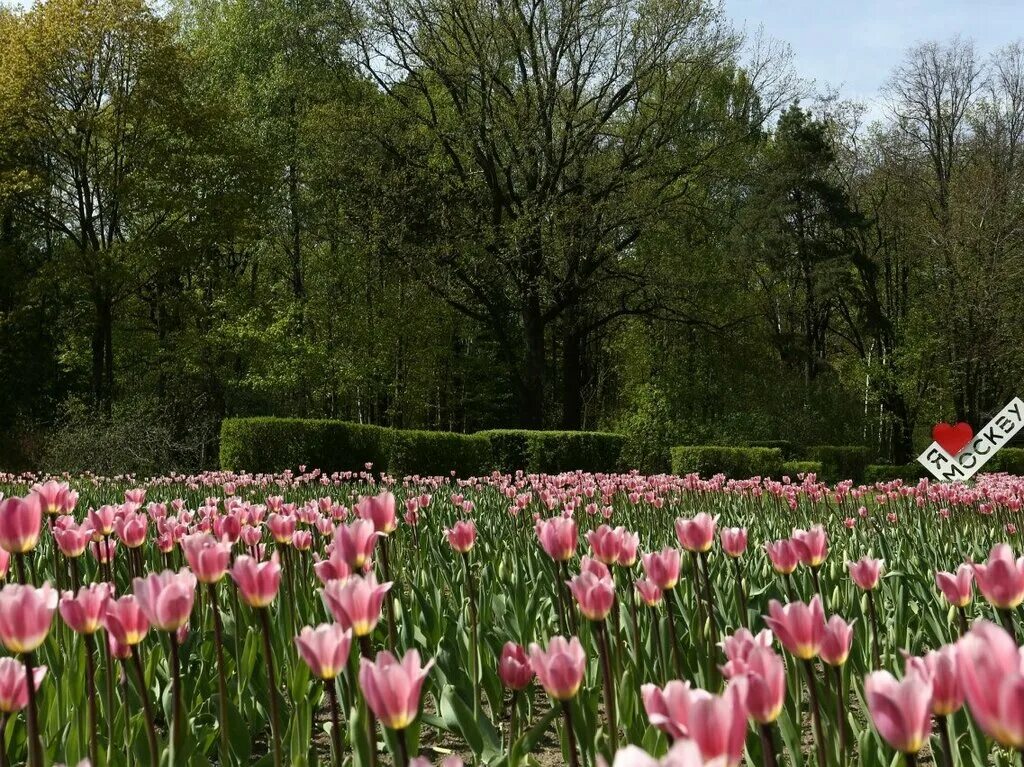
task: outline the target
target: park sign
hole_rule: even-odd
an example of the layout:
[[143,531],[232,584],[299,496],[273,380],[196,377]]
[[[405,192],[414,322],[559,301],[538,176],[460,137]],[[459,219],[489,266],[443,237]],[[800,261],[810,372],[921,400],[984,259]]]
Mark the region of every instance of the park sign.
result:
[[965,481],[978,472],[987,461],[1019,431],[1024,427],[1024,401],[1017,396],[999,412],[976,436],[967,424],[948,425],[939,423],[933,431],[934,442],[918,457],[918,461],[934,476],[941,481]]

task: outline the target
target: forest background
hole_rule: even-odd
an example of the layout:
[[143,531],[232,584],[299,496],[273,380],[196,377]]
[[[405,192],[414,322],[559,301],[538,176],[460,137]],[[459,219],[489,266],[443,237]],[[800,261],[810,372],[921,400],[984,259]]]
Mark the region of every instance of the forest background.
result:
[[629,434],[634,466],[654,471],[664,445],[789,440],[798,444],[864,444],[885,462],[908,463],[936,420],[965,420],[977,428],[1021,390],[1024,358],[1024,48],[1019,41],[985,53],[958,37],[909,48],[879,96],[879,118],[800,79],[785,45],[735,30],[721,5],[701,0],[316,0],[48,0],[0,14],[0,466],[153,472],[214,466],[220,420],[235,414],[322,416],[383,425],[458,431],[511,427],[615,430]]

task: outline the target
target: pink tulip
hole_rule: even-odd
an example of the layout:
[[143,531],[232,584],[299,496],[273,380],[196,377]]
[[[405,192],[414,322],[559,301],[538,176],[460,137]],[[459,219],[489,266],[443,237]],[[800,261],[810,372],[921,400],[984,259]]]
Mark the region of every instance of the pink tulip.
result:
[[728,767],[736,767],[742,760],[747,727],[747,681],[744,676],[730,680],[725,691],[721,696],[713,695],[702,690],[695,691],[691,696],[689,716],[689,735],[697,744],[705,761],[720,760],[717,764],[723,763]]
[[385,491],[376,496],[364,497],[356,504],[355,510],[359,517],[372,522],[376,531],[384,536],[388,535],[397,528],[396,503],[395,497],[391,492]]
[[615,593],[614,584],[609,576],[600,577],[591,572],[583,572],[567,583],[584,617],[592,621],[602,621],[607,617],[614,603]]
[[770,615],[765,617],[765,622],[786,649],[795,657],[806,660],[814,658],[819,652],[825,633],[825,621],[820,599],[816,594],[808,605],[802,602],[793,602],[783,606],[776,600],[771,600],[769,607]]
[[365,657],[360,660],[359,683],[368,706],[385,727],[395,730],[403,730],[413,722],[418,714],[422,685],[435,661],[422,665],[418,651],[414,649],[407,651],[400,662],[389,652],[379,652],[374,663]]
[[726,528],[721,530],[720,535],[721,544],[723,549],[728,556],[735,558],[742,556],[746,550],[748,545],[747,528]]
[[1014,609],[1024,601],[1024,557],[1015,559],[1009,544],[1001,543],[992,548],[987,564],[973,564],[974,575],[980,591],[988,602],[999,609]]
[[0,589],[0,641],[12,653],[26,653],[34,651],[43,643],[50,629],[54,612],[58,603],[58,593],[45,582],[39,589],[29,585],[9,584]]
[[295,517],[276,513],[272,513],[267,520],[267,526],[275,542],[279,544],[290,544],[296,529],[297,521]]
[[353,522],[348,525],[339,525],[335,531],[334,544],[334,550],[348,565],[353,571],[363,569],[370,560],[376,541],[380,534],[376,530],[371,520],[361,519]]
[[941,571],[935,573],[935,581],[943,595],[950,604],[957,607],[964,607],[972,602],[974,570],[969,564],[961,564],[955,574]]
[[138,548],[145,542],[148,528],[149,517],[135,512],[130,512],[123,517],[116,519],[114,525],[117,536],[127,548]]
[[888,671],[874,671],[866,677],[864,688],[867,707],[875,727],[884,739],[894,748],[903,753],[915,754],[926,744],[931,732],[931,714],[932,684],[928,679],[915,672],[906,675],[901,681],[897,681]]
[[786,575],[793,572],[799,562],[799,556],[796,547],[793,542],[787,539],[782,539],[765,545],[766,550],[774,570],[779,574]]
[[536,527],[536,533],[542,547],[551,559],[557,562],[566,561],[572,557],[576,550],[578,533],[576,521],[571,518],[561,517],[556,517],[545,520],[538,520]]
[[460,520],[455,523],[452,528],[444,530],[450,546],[456,552],[464,554],[469,552],[474,547],[476,536],[476,530],[475,523],[471,520]]
[[674,588],[678,582],[680,566],[680,552],[676,549],[666,548],[659,553],[654,552],[643,555],[642,564],[648,579],[664,591]]
[[964,693],[960,678],[958,659],[958,644],[943,645],[938,651],[932,651],[921,657],[907,657],[906,662],[906,675],[914,671],[931,680],[933,687],[932,713],[937,716],[947,716],[959,710],[964,703]]
[[827,535],[822,525],[814,525],[809,530],[795,529],[791,539],[796,548],[801,564],[815,568],[819,567],[827,557],[828,549]]
[[977,621],[969,632],[958,641],[957,662],[960,680],[972,716],[982,730],[1002,746],[1019,750],[1024,748],[1024,654],[1005,630],[987,621]]
[[688,739],[677,739],[665,755],[660,759],[653,757],[637,746],[629,745],[619,750],[615,755],[612,767],[716,767],[720,764],[724,764],[724,759],[713,763],[706,763],[697,744],[693,741]]
[[662,603],[663,599],[663,591],[657,584],[648,579],[637,579],[634,584],[636,592],[648,607],[656,607]]
[[268,561],[258,562],[251,557],[245,555],[237,557],[231,569],[230,574],[235,583],[242,598],[248,605],[258,608],[266,607],[272,603],[276,596],[280,585],[281,569],[276,551]]
[[174,632],[188,623],[196,594],[196,576],[186,568],[178,572],[166,569],[161,573],[151,573],[144,578],[133,578],[133,591],[140,608],[146,616],[151,625],[160,630]]
[[114,527],[116,519],[117,509],[113,506],[109,505],[105,505],[97,509],[89,509],[87,516],[87,520],[93,531],[93,540],[98,541],[114,533]]
[[230,565],[232,547],[231,543],[219,541],[208,533],[186,535],[182,540],[181,546],[189,566],[199,582],[209,584],[217,583],[224,577]]
[[832,615],[826,624],[820,647],[819,654],[822,660],[833,666],[842,666],[848,658],[852,644],[853,636],[853,627],[838,615]]
[[867,557],[863,557],[860,561],[848,563],[848,567],[851,578],[855,584],[861,589],[867,591],[875,589],[878,585],[880,578],[883,562],[883,560],[878,560]]
[[531,645],[529,650],[532,669],[549,696],[556,700],[564,701],[574,697],[582,684],[586,667],[586,655],[578,639],[574,637],[568,641],[563,637],[554,635],[550,640],[546,650],[535,643]]
[[348,661],[352,636],[351,631],[343,629],[339,624],[320,624],[315,628],[305,626],[294,640],[301,657],[318,678],[328,680],[333,679],[345,669]]
[[103,626],[103,620],[111,597],[109,584],[103,583],[95,583],[81,587],[76,595],[69,591],[65,592],[59,602],[59,612],[65,623],[76,633],[87,635],[95,633]]
[[44,483],[32,486],[32,492],[38,496],[41,508],[48,515],[56,515],[68,512],[69,494],[70,490],[67,484],[58,482],[54,480],[50,480]]
[[689,731],[689,715],[692,690],[688,682],[673,679],[662,688],[652,684],[644,684],[641,688],[641,697],[648,719],[652,725],[674,739],[685,737]]
[[148,620],[134,596],[129,595],[116,599],[109,600],[106,613],[103,620],[104,627],[119,645],[131,647],[138,644],[148,632],[150,625]]
[[330,548],[328,559],[320,559],[318,555],[314,553],[314,571],[321,583],[325,585],[333,580],[343,580],[352,575],[352,569],[342,557],[338,547],[335,545]]
[[513,642],[507,642],[503,647],[498,666],[498,675],[503,685],[507,688],[513,690],[521,690],[527,687],[532,681],[534,674],[525,650],[523,647]]
[[763,724],[774,722],[780,714],[784,704],[786,692],[786,671],[782,659],[769,646],[755,646],[744,661],[747,684],[747,707],[750,717],[756,722]]
[[87,521],[78,526],[71,517],[61,517],[57,520],[68,519],[68,524],[53,527],[53,536],[62,554],[69,558],[76,558],[82,555],[91,539],[93,532]]
[[336,620],[346,629],[351,629],[356,637],[367,636],[372,633],[380,619],[381,610],[385,596],[393,583],[378,584],[374,575],[370,573],[364,577],[353,576],[343,581],[338,580],[329,582],[322,590],[325,604]]
[[761,631],[755,636],[747,628],[739,628],[731,635],[723,639],[720,643],[721,648],[729,661],[745,661],[752,651],[757,648],[770,648],[774,638],[772,632],[766,629]]
[[619,564],[625,530],[623,527],[613,528],[606,524],[603,524],[595,530],[587,532],[585,537],[590,547],[595,559],[609,566]]
[[32,551],[37,545],[40,533],[42,520],[42,509],[40,497],[36,494],[31,494],[23,498],[12,497],[0,499],[0,547],[11,553],[17,554]]
[[[6,715],[18,712],[25,708],[28,703],[27,672],[23,663],[11,657],[2,657],[0,661],[0,712]],[[47,666],[39,666],[34,668],[33,677],[33,686],[37,691],[47,672]]]
[[688,551],[695,552],[706,552],[713,546],[717,519],[702,511],[691,519],[676,518],[675,523],[675,529],[677,537],[681,546]]

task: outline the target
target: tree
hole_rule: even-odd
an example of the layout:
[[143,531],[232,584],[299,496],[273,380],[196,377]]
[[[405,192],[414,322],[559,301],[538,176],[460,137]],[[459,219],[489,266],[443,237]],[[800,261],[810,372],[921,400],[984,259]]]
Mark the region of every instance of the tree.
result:
[[716,6],[696,0],[533,0],[484,6],[465,0],[369,0],[362,7],[368,25],[359,42],[363,67],[402,109],[410,124],[403,138],[383,137],[389,149],[428,180],[444,237],[408,243],[401,255],[416,275],[458,311],[486,326],[498,343],[519,399],[522,424],[536,427],[546,423],[547,339],[551,328],[561,323],[568,381],[572,381],[582,338],[614,317],[647,310],[637,244],[647,227],[674,206],[688,204],[691,187],[722,152],[757,133],[787,88],[773,59],[743,71],[737,64],[740,39],[729,30]]

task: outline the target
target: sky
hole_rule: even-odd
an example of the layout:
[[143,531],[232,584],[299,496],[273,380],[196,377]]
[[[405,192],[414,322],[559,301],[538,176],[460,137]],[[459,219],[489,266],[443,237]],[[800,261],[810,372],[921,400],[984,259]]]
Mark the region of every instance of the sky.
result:
[[724,0],[725,11],[735,24],[753,34],[761,26],[767,35],[791,45],[796,73],[802,78],[816,80],[819,89],[829,86],[836,87],[842,97],[865,102],[870,117],[879,117],[882,111],[878,96],[890,73],[902,60],[906,49],[926,40],[947,40],[958,34],[975,42],[978,52],[983,56],[1017,39],[1024,39],[1024,0]]

